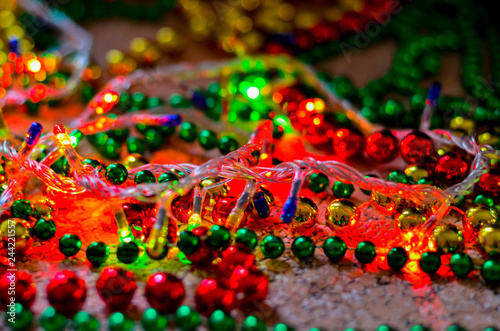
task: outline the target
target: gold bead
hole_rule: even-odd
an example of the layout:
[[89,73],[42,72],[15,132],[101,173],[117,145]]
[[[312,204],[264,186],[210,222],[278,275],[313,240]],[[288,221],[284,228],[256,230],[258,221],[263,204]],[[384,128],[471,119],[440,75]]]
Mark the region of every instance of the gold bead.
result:
[[426,216],[421,213],[420,211],[415,208],[407,208],[397,215],[395,219],[396,225],[401,231],[405,233],[412,232],[417,229],[419,229],[427,220]]
[[[216,204],[219,199],[226,197],[229,191],[229,187],[225,184],[222,184],[208,189],[205,198],[204,206],[205,205],[212,207]],[[215,177],[207,177],[201,181],[199,185],[200,189],[202,189],[218,183],[222,179]]]
[[498,213],[493,209],[489,208],[485,206],[473,206],[468,209],[464,214],[463,223],[464,230],[470,235],[476,235],[483,226],[496,224],[498,219]]
[[463,251],[464,247],[464,237],[462,233],[455,225],[449,224],[437,225],[433,232],[433,240],[429,244],[430,249],[437,249],[438,253],[445,254],[450,254],[459,252]]
[[404,171],[407,176],[411,176],[414,180],[416,182],[422,178],[427,177],[429,176],[429,172],[424,168],[420,167],[416,165],[409,165]]
[[310,199],[306,197],[299,197],[297,208],[296,212],[292,221],[289,225],[289,228],[295,233],[299,233],[302,235],[312,235],[315,231],[315,226],[317,222],[318,218],[318,208],[315,202]]
[[487,258],[496,258],[500,257],[500,225],[490,225],[486,226],[483,226],[480,230],[477,237],[477,241],[480,252]]
[[120,50],[112,49],[106,53],[105,57],[108,64],[117,64],[121,63],[124,59],[124,55]]
[[391,196],[385,195],[374,190],[372,190],[371,197],[371,201],[374,207],[381,213],[385,215],[391,215],[395,214],[402,204],[402,199],[400,195],[395,194]]
[[357,221],[358,217],[357,212],[357,207],[351,200],[345,199],[335,199],[328,205],[325,216],[326,225],[332,230],[335,231],[346,229],[355,225]]
[[259,5],[259,0],[241,0],[241,5],[245,10],[250,11],[255,10]]
[[124,158],[123,160],[123,164],[127,169],[128,170],[142,166],[148,164],[148,160],[142,155],[137,153],[132,153]]
[[12,237],[12,229],[14,229],[15,251],[20,254],[24,254],[31,246],[33,242],[33,239],[30,235],[29,231],[31,227],[29,223],[26,220],[18,218],[10,218],[3,221],[0,225],[0,237],[4,247],[7,248]]
[[280,5],[278,11],[278,15],[282,20],[287,21],[293,20],[296,14],[296,10],[295,7],[288,3],[283,3],[285,4]]
[[483,145],[492,145],[498,142],[499,140],[499,138],[497,136],[493,135],[488,132],[486,132],[478,136],[478,144]]
[[185,49],[185,42],[184,38],[173,30],[172,28],[168,27],[162,27],[157,31],[156,36],[157,41],[159,45],[162,50],[168,53],[179,53]]
[[450,123],[450,130],[456,135],[460,136],[467,135],[471,135],[475,130],[475,122],[471,119],[466,119],[462,117],[459,116],[452,119]]
[[42,195],[36,195],[28,198],[32,204],[34,208],[33,215],[37,218],[42,218],[49,219],[54,218],[57,214],[58,209],[55,202],[51,199],[46,196]]

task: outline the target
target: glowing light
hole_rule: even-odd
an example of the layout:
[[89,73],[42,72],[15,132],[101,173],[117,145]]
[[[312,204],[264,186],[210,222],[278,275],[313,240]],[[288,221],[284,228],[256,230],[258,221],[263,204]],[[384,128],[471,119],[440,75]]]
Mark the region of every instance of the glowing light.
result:
[[106,95],[105,93],[103,100],[104,98],[104,101],[109,103],[113,102],[113,95],[111,93],[107,93]]
[[259,97],[260,93],[259,89],[255,87],[251,87],[247,89],[247,94],[250,99],[257,99],[255,98]]
[[313,102],[307,102],[306,105],[306,110],[311,111],[312,111],[316,108],[315,107]]
[[41,65],[40,61],[36,60],[37,59],[33,59],[28,61],[28,68],[32,73],[36,73],[40,71],[42,66]]

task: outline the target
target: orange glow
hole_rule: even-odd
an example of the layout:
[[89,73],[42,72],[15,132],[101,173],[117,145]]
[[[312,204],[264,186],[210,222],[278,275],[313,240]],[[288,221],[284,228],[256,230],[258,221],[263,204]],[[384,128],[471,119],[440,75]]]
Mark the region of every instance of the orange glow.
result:
[[1,87],[0,88],[0,98],[1,98],[5,97],[6,93],[6,92],[5,88]]
[[281,93],[277,92],[274,93],[272,98],[275,103],[281,103],[281,102],[283,99],[283,95]]

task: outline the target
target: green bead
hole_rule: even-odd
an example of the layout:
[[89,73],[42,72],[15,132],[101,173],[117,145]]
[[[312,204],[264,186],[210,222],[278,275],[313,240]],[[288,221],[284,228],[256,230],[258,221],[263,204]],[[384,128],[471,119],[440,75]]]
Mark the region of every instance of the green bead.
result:
[[376,255],[375,246],[372,242],[368,241],[363,241],[365,242],[360,242],[357,246],[355,250],[355,256],[358,261],[363,264],[367,264],[372,262],[375,259]]
[[119,312],[114,312],[116,313],[111,314],[109,318],[109,330],[112,331],[132,331],[134,328],[134,322]]
[[257,317],[252,315],[249,315],[244,321],[241,326],[241,331],[267,331],[267,327],[264,321],[263,321]]
[[[8,327],[14,331],[22,331],[27,330],[31,326],[33,319],[33,315],[28,309],[24,307],[19,303],[15,303],[14,310],[13,312],[15,317],[14,317],[9,314],[5,314],[5,320]],[[9,311],[11,311],[10,309],[9,307]]]
[[67,323],[67,320],[65,316],[58,312],[52,307],[48,307],[40,317],[39,322],[43,329],[47,331],[58,331],[63,330]]
[[141,139],[134,137],[129,137],[126,142],[127,146],[127,149],[129,153],[133,153],[144,154],[146,150],[146,142],[142,139]]
[[252,250],[256,247],[258,243],[258,239],[256,234],[253,230],[246,228],[242,228],[237,231],[236,236],[235,243],[240,243],[248,247]]
[[389,252],[387,256],[387,261],[389,266],[393,269],[398,271],[402,269],[406,264],[408,260],[408,255],[406,251],[401,247],[393,247]]
[[303,260],[309,258],[310,258],[314,255],[315,249],[316,248],[314,242],[311,238],[304,236],[300,236],[296,238],[295,238],[292,244],[291,248],[293,253],[298,259]]
[[441,259],[439,254],[435,252],[427,252],[423,253],[419,262],[420,269],[424,272],[428,274],[433,274],[437,272],[441,266]]
[[337,236],[332,236],[334,237],[329,237],[324,243],[322,248],[326,256],[332,261],[337,261],[341,259],[345,256],[347,249],[346,245],[342,238],[341,238]]
[[198,138],[199,142],[203,149],[208,150],[210,150],[216,147],[217,147],[218,143],[217,134],[214,132],[210,130],[204,130],[202,131],[201,131]]
[[283,323],[279,323],[274,326],[273,331],[295,331],[295,329]]
[[341,181],[336,181],[333,186],[333,192],[336,198],[349,198],[352,194],[354,190],[354,186],[352,184],[348,184],[340,182]]
[[489,260],[485,261],[481,268],[481,274],[484,280],[488,283],[492,285],[496,285],[500,283],[500,260]]
[[158,179],[158,182],[161,183],[173,181],[177,181],[179,180],[179,176],[172,172],[168,172],[161,174]]
[[411,327],[410,331],[430,331],[429,329],[423,326],[419,325],[415,325]]
[[158,149],[163,146],[165,142],[165,138],[162,134],[161,131],[155,128],[150,128],[145,131],[144,135],[147,143],[150,148],[150,149],[154,150]]
[[210,231],[208,232],[207,243],[208,245],[215,248],[227,248],[229,245],[231,239],[231,235],[229,230],[225,227],[220,225],[215,225],[210,228]]
[[467,331],[466,329],[461,327],[462,326],[455,325],[450,326],[447,330],[448,331]]
[[34,209],[30,201],[25,199],[21,199],[13,202],[11,209],[11,213],[13,217],[28,219],[32,214]]
[[127,128],[123,129],[109,130],[108,133],[107,133],[110,138],[112,138],[121,143],[126,141],[128,136],[129,136],[129,130],[130,129]]
[[103,264],[107,259],[109,255],[110,251],[109,246],[104,243],[100,242],[93,242],[87,247],[86,254],[87,259],[91,262],[91,264],[95,266],[99,266]]
[[233,137],[229,136],[225,136],[221,137],[218,143],[218,147],[220,152],[224,155],[228,154],[238,149],[238,144],[237,140]]
[[81,163],[84,165],[88,165],[95,169],[98,169],[96,168],[101,167],[102,171],[105,168],[103,164],[99,161],[95,159],[86,159]]
[[450,261],[450,265],[451,269],[456,276],[462,278],[467,277],[473,269],[474,267],[472,260],[467,254],[463,253],[456,253],[451,256]]
[[125,166],[119,163],[115,163],[110,165],[106,168],[106,172],[105,175],[108,181],[115,185],[119,185],[124,183],[127,180],[128,176],[128,172]]
[[394,122],[403,115],[405,111],[405,107],[402,103],[395,100],[388,100],[385,104],[382,110],[384,116],[386,120],[390,122]]
[[407,184],[411,183],[410,182],[409,178],[403,171],[397,170],[392,172],[388,175],[388,180],[396,183]]
[[[378,178],[378,176],[373,174],[368,174],[363,177],[365,178]],[[360,190],[366,195],[371,195],[371,190]]]
[[268,258],[274,259],[280,257],[283,253],[285,249],[285,246],[283,240],[279,237],[272,235],[267,235],[262,241],[260,245],[261,245],[261,249],[265,257]]
[[117,257],[119,261],[123,263],[128,264],[132,263],[136,261],[139,255],[140,250],[136,242],[132,241],[128,242],[122,241],[117,250]]
[[329,180],[327,176],[325,174],[321,173],[314,173],[309,176],[308,182],[309,186],[309,189],[315,193],[320,193],[326,190],[326,189],[329,184]]
[[59,241],[59,249],[65,256],[70,257],[75,255],[80,251],[82,243],[80,239],[77,235],[71,234],[65,234]]
[[36,223],[33,229],[33,235],[40,240],[45,241],[50,239],[54,237],[56,232],[56,227],[55,223],[51,220],[43,219],[39,219]]
[[191,103],[189,99],[185,98],[178,94],[172,94],[170,98],[169,103],[172,108],[187,108],[191,106]]
[[141,92],[135,92],[131,97],[132,105],[139,110],[145,107],[146,103],[146,96]]
[[486,194],[480,194],[476,196],[473,201],[474,204],[480,204],[492,207],[494,206],[494,202],[493,198]]
[[430,185],[434,184],[434,182],[431,178],[425,177],[422,178],[417,181],[417,184],[422,185]]
[[190,231],[182,231],[179,236],[179,239],[177,243],[177,248],[178,246],[179,250],[185,254],[189,254],[193,253],[199,248],[201,244],[200,242],[200,238],[192,232]]
[[483,124],[487,122],[488,122],[488,116],[491,112],[492,111],[488,109],[483,107],[477,107],[473,115],[473,120],[478,124]]
[[212,314],[208,320],[208,322],[209,330],[214,331],[231,331],[235,330],[235,322],[233,318],[228,314],[221,310],[215,310]]
[[[361,109],[361,115],[366,118],[369,122],[374,123],[376,123],[380,121],[380,116],[378,112],[372,107],[368,106],[366,106]],[[364,100],[365,101],[366,97]]]
[[75,331],[95,331],[99,330],[100,326],[99,320],[84,311],[80,311],[73,317],[73,321],[75,325]]
[[156,108],[162,106],[164,103],[164,101],[157,97],[148,97],[146,101],[146,108],[149,109]]
[[201,323],[201,317],[199,313],[193,310],[187,306],[180,306],[177,310],[174,316],[174,320],[177,328],[178,328],[182,331],[192,331],[196,330]]
[[102,154],[106,157],[110,159],[118,159],[120,156],[122,150],[121,143],[118,141],[110,137],[106,140],[105,144],[102,145],[98,147]]
[[197,125],[194,124],[189,122],[183,122],[181,125],[180,132],[179,134],[181,138],[182,139],[187,142],[191,142],[195,141],[198,135],[198,129]]
[[134,179],[135,184],[154,183],[156,182],[156,178],[154,174],[151,171],[147,170],[141,170],[135,174]]
[[167,316],[161,315],[158,311],[153,308],[149,308],[144,311],[141,322],[141,325],[145,331],[162,331],[166,329],[168,322]]
[[458,208],[460,208],[464,205],[466,200],[465,195],[464,195],[459,198],[459,200],[455,203],[451,205]]

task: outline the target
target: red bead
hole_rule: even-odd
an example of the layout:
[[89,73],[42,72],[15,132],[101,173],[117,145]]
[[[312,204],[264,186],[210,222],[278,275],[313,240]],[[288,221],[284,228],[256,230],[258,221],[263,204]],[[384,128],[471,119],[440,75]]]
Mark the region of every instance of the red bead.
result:
[[333,148],[337,156],[342,159],[346,159],[360,156],[363,152],[365,144],[365,139],[361,132],[355,129],[349,128],[341,128],[335,132],[333,139]]
[[391,161],[395,159],[398,155],[398,141],[396,137],[388,130],[384,130],[379,132],[374,133],[367,138],[366,145],[365,149],[366,153],[371,160],[380,163],[386,163]]
[[133,273],[119,268],[107,267],[102,272],[96,283],[96,288],[99,295],[111,311],[124,311],[129,305],[137,288],[136,283],[133,278]]
[[477,185],[478,191],[477,189],[478,194],[481,193],[487,193],[497,202],[500,198],[500,169],[491,168],[489,172],[482,175]]
[[190,217],[192,213],[193,201],[193,191],[191,190],[184,195],[176,197],[172,202],[171,208],[172,214],[178,221],[187,224]]
[[322,122],[319,126],[309,126],[305,133],[305,137],[309,143],[311,143],[314,147],[327,150],[330,148],[331,149],[333,139],[335,132],[335,128],[330,124],[326,122]]
[[145,296],[150,306],[157,310],[163,314],[173,314],[180,306],[185,297],[185,289],[181,280],[173,275],[166,273],[156,273],[148,278],[145,289]]
[[469,169],[469,163],[465,157],[458,154],[454,152],[448,152],[440,158],[437,161],[434,167],[434,175],[438,182],[449,186],[457,183],[465,179],[468,173]]
[[418,131],[414,131],[408,135],[401,140],[400,145],[400,154],[404,160],[411,164],[415,164],[420,165],[425,163],[429,158],[432,154],[434,150],[434,145],[432,139],[426,134],[422,132]]
[[255,257],[247,246],[237,243],[223,251],[220,263],[217,265],[219,270],[221,274],[229,276],[237,266],[248,268],[252,267],[255,263]]
[[79,278],[73,271],[67,270],[63,270],[55,275],[49,283],[46,289],[49,303],[59,312],[68,317],[75,315],[78,312],[85,302],[87,290],[84,280]]
[[195,297],[196,308],[199,313],[207,317],[211,315],[216,310],[222,310],[227,313],[236,308],[236,295],[234,291],[223,286],[214,279],[204,279],[199,286],[196,292]]
[[132,230],[134,237],[139,239],[143,241],[148,237],[154,224],[155,224],[157,220],[155,216],[151,214],[144,214],[141,216],[133,219],[128,222]]
[[192,232],[200,238],[200,246],[195,252],[185,255],[188,259],[195,267],[202,268],[206,268],[212,265],[213,260],[219,256],[220,252],[216,249],[212,248],[207,245],[206,241],[209,230],[207,227],[200,226],[193,229]]
[[30,308],[32,305],[35,299],[37,291],[36,285],[33,281],[31,275],[23,271],[16,272],[6,272],[0,279],[0,308],[5,311],[8,305],[14,298],[16,303],[21,303],[26,308]]
[[245,268],[240,266],[235,268],[228,282],[228,287],[234,290],[237,294],[237,296],[241,301],[242,307],[247,307],[252,306],[253,303],[258,303],[265,300],[269,291],[269,282],[267,276],[261,271],[254,268]]

